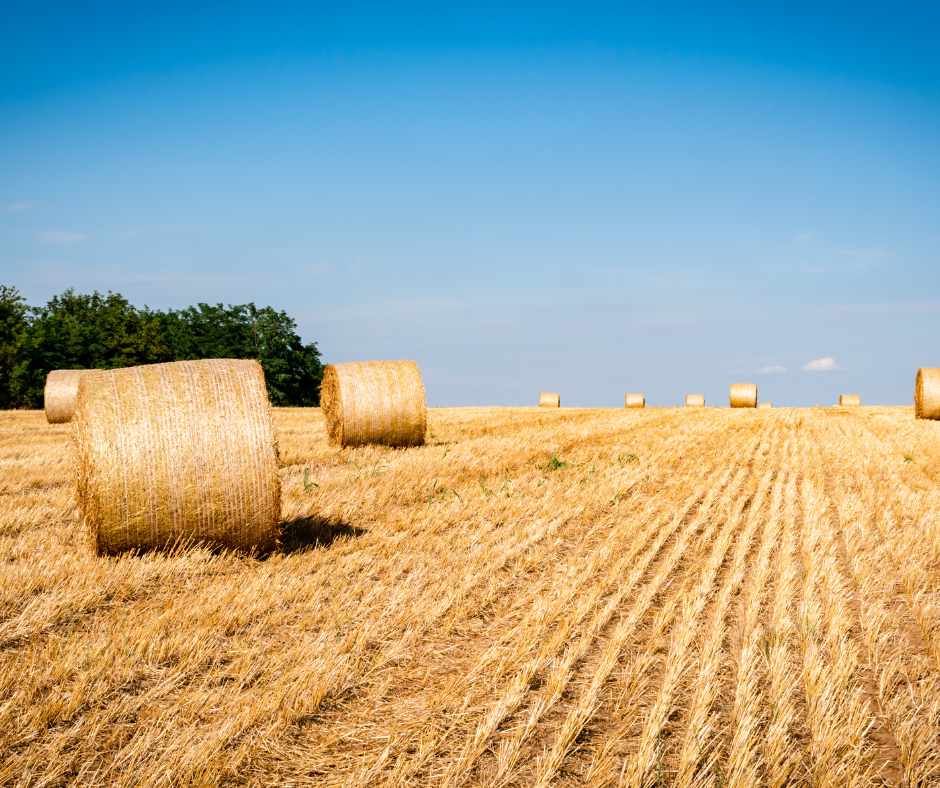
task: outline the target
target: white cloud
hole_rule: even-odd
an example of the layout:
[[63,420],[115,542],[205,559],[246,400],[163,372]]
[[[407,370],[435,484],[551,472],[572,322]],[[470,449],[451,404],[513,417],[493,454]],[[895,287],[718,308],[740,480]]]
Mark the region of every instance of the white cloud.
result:
[[15,212],[33,209],[33,208],[37,207],[37,203],[33,202],[21,202],[17,203],[13,203],[0,205],[0,212]]
[[829,357],[811,361],[804,365],[801,369],[808,371],[830,371],[843,369],[843,367],[838,366],[833,358]]
[[769,366],[754,370],[754,374],[777,374],[786,372],[786,368],[779,365]]
[[70,244],[85,240],[88,236],[85,234],[54,230],[49,230],[45,231],[39,231],[33,234],[41,243],[58,244]]

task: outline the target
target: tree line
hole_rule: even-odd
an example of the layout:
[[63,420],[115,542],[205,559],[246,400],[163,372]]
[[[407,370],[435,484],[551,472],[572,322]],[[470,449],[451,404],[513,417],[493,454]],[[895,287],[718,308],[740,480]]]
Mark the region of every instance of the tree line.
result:
[[296,331],[296,322],[284,312],[248,304],[223,306],[203,303],[180,310],[161,311],[135,307],[118,293],[76,294],[72,288],[52,298],[45,306],[30,307],[15,287],[0,286],[0,408],[42,408],[45,380],[49,371],[56,369],[107,369],[170,361],[216,358],[255,359],[262,365],[272,405],[284,406],[318,406],[323,367],[316,343],[304,344]]

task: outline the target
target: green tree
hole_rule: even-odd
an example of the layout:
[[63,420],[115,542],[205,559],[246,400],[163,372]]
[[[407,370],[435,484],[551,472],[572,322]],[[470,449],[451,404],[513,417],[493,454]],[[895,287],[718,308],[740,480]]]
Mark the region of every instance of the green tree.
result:
[[262,365],[270,398],[274,405],[318,405],[323,369],[316,343],[304,344],[296,332],[296,324],[285,312],[250,304],[240,305],[204,304],[177,311],[138,310],[118,293],[78,295],[71,288],[39,308],[28,308],[15,288],[0,287],[0,407],[42,407],[46,375],[53,369],[115,368],[166,361],[213,358],[255,359]]
[[139,311],[122,296],[111,292],[104,296],[96,291],[90,295],[77,294],[70,288],[62,294],[53,298],[46,306],[30,309],[29,335],[23,351],[28,358],[28,368],[21,371],[20,381],[25,403],[32,407],[42,407],[45,376],[53,369],[110,369],[172,360],[171,354],[163,336],[163,327],[155,316],[145,311]]
[[27,319],[28,307],[16,288],[0,285],[0,408],[5,409],[28,404],[22,395],[19,384],[25,364],[22,358],[23,344],[27,337],[29,326]]
[[279,312],[270,307],[257,308],[254,303],[230,306],[201,304],[183,310],[152,313],[161,320],[165,338],[174,360],[210,358],[237,358],[258,360],[264,370],[270,399],[274,405],[314,406],[319,404],[319,390],[323,372],[320,354],[315,343],[304,344],[296,331],[296,322],[283,311]]

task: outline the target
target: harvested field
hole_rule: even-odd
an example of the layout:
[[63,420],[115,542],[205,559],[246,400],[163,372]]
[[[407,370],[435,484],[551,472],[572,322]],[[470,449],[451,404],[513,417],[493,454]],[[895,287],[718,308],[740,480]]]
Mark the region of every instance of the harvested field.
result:
[[430,439],[420,448],[331,448],[320,410],[277,410],[285,525],[283,550],[261,559],[202,551],[98,559],[83,541],[73,510],[66,426],[48,425],[42,412],[0,413],[0,784],[91,785],[750,786],[940,786],[940,423],[914,420],[913,408],[795,409],[429,409]]

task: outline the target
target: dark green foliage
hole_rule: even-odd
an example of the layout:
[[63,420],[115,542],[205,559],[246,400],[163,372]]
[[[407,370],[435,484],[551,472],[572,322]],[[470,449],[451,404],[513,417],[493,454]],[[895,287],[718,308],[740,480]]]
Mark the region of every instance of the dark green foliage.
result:
[[285,313],[252,304],[232,306],[202,304],[182,310],[160,311],[136,308],[118,293],[80,295],[69,289],[43,307],[28,308],[14,288],[0,287],[0,407],[42,407],[45,378],[50,369],[114,368],[167,361],[212,358],[256,359],[262,364],[272,405],[319,405],[319,389],[323,369],[315,342],[304,345],[297,334],[295,322]]
[[263,367],[270,398],[273,405],[315,406],[319,404],[319,388],[322,377],[322,367],[316,343],[304,345],[296,332],[296,323],[284,312],[277,312],[269,307],[258,308],[252,303],[225,308],[221,303],[214,306],[201,303],[195,307],[163,313],[155,312],[163,326],[163,334],[175,360],[207,358],[242,358],[258,360]]
[[106,297],[97,292],[91,295],[76,294],[70,289],[55,297],[45,306],[30,308],[28,336],[22,350],[23,365],[18,371],[20,401],[15,404],[41,408],[46,375],[52,369],[110,369],[173,360],[163,337],[161,326],[155,316],[138,310],[119,294],[109,293]]
[[26,339],[29,327],[27,320],[28,307],[17,289],[0,285],[0,410],[19,406],[24,401],[20,389],[20,375],[18,371],[25,365],[22,356],[23,345]]

